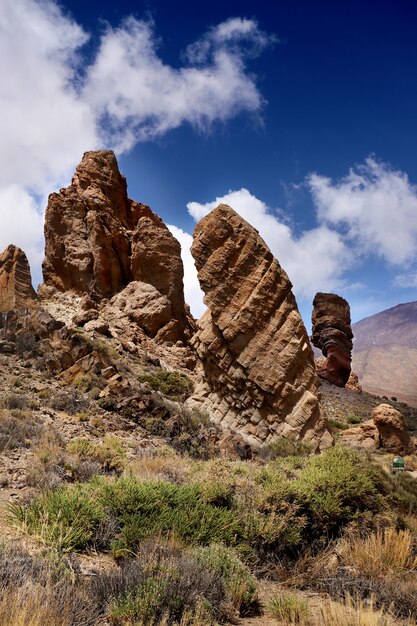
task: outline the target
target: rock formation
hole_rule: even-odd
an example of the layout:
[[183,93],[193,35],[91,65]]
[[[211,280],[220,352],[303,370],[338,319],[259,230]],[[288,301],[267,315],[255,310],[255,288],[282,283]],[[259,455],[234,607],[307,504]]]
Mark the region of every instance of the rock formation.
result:
[[348,302],[338,295],[318,292],[315,297],[313,303],[312,323],[313,327],[312,338],[312,344],[323,351],[326,361],[316,368],[319,376],[340,387],[344,387],[349,379],[351,368],[351,358],[353,333],[351,329],[350,310]]
[[357,427],[346,430],[342,433],[340,439],[341,443],[360,448],[371,449],[382,448],[391,453],[404,455],[412,453],[416,448],[416,440],[410,436],[405,419],[401,413],[389,404],[381,404],[372,409],[372,419],[366,422],[361,424]]
[[32,286],[30,270],[27,258],[24,252],[19,248],[10,244],[0,256],[0,313],[5,313],[12,310],[29,308],[38,299]]
[[[164,301],[164,316],[158,313],[160,324],[170,324],[165,336],[171,341],[182,339],[190,332],[190,322],[184,302],[183,289],[183,269],[180,245],[159,217],[147,206],[128,199],[126,181],[119,171],[117,161],[113,151],[102,151],[86,152],[78,166],[70,186],[50,195],[45,218],[45,258],[43,264],[44,285],[41,292],[44,296],[55,290],[62,292],[72,291],[77,294],[89,294],[93,299],[111,298],[122,291],[133,281],[147,285],[147,292],[155,301],[155,290],[159,299]],[[155,320],[151,323],[153,336],[162,329]]]
[[411,440],[407,425],[403,416],[399,411],[390,405],[386,404],[381,404],[373,409],[372,414],[373,421],[378,430],[380,443],[381,447],[395,454],[407,454],[411,452]]
[[286,274],[257,232],[231,208],[225,205],[220,205],[200,221],[195,230],[192,251],[208,309],[198,323],[198,331],[191,340],[202,363],[202,377],[191,402],[196,406],[206,410],[226,430],[239,431],[248,443],[256,446],[280,436],[291,436],[311,442],[314,449],[331,445],[332,438],[321,418],[317,393],[319,383],[315,370],[312,350]]

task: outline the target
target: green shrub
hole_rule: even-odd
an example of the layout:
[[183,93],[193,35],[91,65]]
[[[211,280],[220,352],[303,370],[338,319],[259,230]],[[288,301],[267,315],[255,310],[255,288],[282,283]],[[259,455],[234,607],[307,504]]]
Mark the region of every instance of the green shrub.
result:
[[335,446],[319,456],[312,458],[306,467],[302,469],[295,485],[295,489],[299,497],[304,498],[310,521],[310,527],[309,532],[316,536],[322,535],[333,535],[338,532],[341,527],[359,517],[361,513],[376,512],[382,508],[383,502],[378,490],[378,472],[366,465],[359,455],[352,451],[340,446]]
[[309,620],[309,609],[307,603],[293,594],[289,593],[274,595],[271,599],[268,605],[268,609],[273,616],[279,620],[287,624],[307,624]]
[[64,486],[46,493],[32,501],[27,507],[21,506],[12,507],[12,517],[22,525],[29,533],[40,536],[45,543],[67,550],[79,550],[95,544],[99,540],[100,524],[106,516],[117,521],[116,528],[121,530],[114,532],[112,546],[115,554],[120,555],[135,549],[144,538],[152,536],[167,536],[174,534],[186,543],[203,545],[218,541],[232,545],[237,543],[242,533],[241,525],[232,511],[211,505],[202,499],[200,488],[196,485],[175,485],[164,482],[142,482],[133,478],[121,478],[111,482],[98,477],[85,483],[72,486]]
[[311,446],[301,441],[297,441],[295,437],[280,437],[262,447],[260,451],[260,457],[266,460],[272,460],[280,457],[301,456],[306,456],[311,454],[312,450]]
[[121,441],[115,437],[109,436],[105,436],[102,441],[94,441],[90,439],[81,437],[71,440],[67,445],[67,451],[78,456],[82,460],[90,460],[97,461],[105,471],[120,470],[123,468],[126,457],[126,453],[123,445]]
[[341,430],[347,430],[349,427],[349,425],[339,420],[333,419],[329,419],[328,422],[331,427],[334,428]]
[[139,381],[149,383],[152,388],[164,394],[172,397],[185,398],[189,397],[191,394],[193,389],[193,385],[190,379],[185,375],[179,372],[171,372],[163,370],[159,370],[156,374],[146,374],[139,377]]
[[78,484],[70,486],[61,486],[56,489],[47,492],[36,499],[27,507],[17,504],[11,504],[10,511],[12,518],[18,521],[27,532],[36,536],[44,543],[63,551],[75,551],[83,549],[94,541],[96,532],[105,517],[105,510],[102,504],[88,495],[82,485]]
[[185,626],[194,624],[199,626],[215,624],[229,617],[229,609],[222,579],[180,546],[176,546],[171,543],[145,542],[135,558],[122,563],[123,579],[122,586],[118,580],[114,586],[112,579],[118,574],[109,574],[108,587],[114,591],[108,616],[114,626],[126,626],[134,624],[181,624]]
[[213,544],[209,546],[195,549],[192,553],[197,559],[222,579],[225,591],[232,604],[241,615],[245,614],[255,602],[257,599],[257,593],[256,580],[250,572],[249,568],[242,562],[234,549],[226,547],[220,544]]
[[346,419],[351,424],[358,424],[362,422],[361,417],[360,417],[356,415],[348,415]]
[[[389,480],[352,451],[337,446],[324,452],[321,456],[278,459],[251,474],[234,473],[226,463],[225,474],[220,475],[221,467],[213,464],[214,480],[202,472],[195,474],[192,484],[173,484],[163,481],[141,481],[136,478],[119,478],[113,481],[98,476],[76,487],[67,486],[47,493],[15,511],[14,517],[32,533],[43,536],[44,540],[55,545],[64,543],[65,549],[81,549],[99,543],[112,548],[115,555],[120,556],[135,549],[147,537],[174,535],[186,544],[194,546],[218,543],[237,548],[240,554],[260,558],[294,557],[304,548],[319,549],[333,537],[339,536],[344,526],[373,516],[394,500]],[[113,521],[109,529],[103,532],[103,517]],[[90,444],[82,440],[75,446],[88,448]],[[81,510],[78,518],[73,511],[77,507]]]

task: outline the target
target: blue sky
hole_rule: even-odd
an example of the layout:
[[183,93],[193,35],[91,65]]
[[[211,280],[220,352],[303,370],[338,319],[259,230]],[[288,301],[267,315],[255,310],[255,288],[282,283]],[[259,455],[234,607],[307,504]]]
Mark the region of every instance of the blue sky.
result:
[[84,150],[102,147],[116,149],[132,198],[149,204],[172,228],[184,248],[186,296],[197,316],[203,308],[187,246],[196,221],[223,198],[257,227],[292,279],[302,315],[308,323],[313,295],[318,290],[338,292],[350,301],[354,321],[400,302],[417,300],[417,6],[411,1],[386,2],[228,1],[204,3],[160,0],[104,2],[65,0],[58,5],[51,0],[3,0],[0,18],[0,134],[0,248],[12,242],[24,248],[30,258],[35,283],[40,282],[40,262],[43,256],[42,223],[47,194],[67,184]]

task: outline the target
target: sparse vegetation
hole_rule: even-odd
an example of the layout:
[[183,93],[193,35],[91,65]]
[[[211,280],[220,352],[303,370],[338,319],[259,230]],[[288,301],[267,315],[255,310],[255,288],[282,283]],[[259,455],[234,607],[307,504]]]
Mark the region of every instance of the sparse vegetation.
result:
[[154,390],[159,391],[163,394],[172,397],[180,399],[184,399],[191,395],[193,388],[192,382],[186,375],[179,372],[171,372],[164,370],[159,370],[155,373],[151,374],[144,374],[139,377],[139,382],[147,382]]
[[382,505],[382,497],[372,470],[366,467],[353,452],[337,447],[318,457],[310,457],[292,480],[283,476],[283,464],[276,460],[258,471],[251,482],[247,476],[244,489],[236,476],[222,482],[219,475],[214,485],[201,480],[190,484],[171,484],[164,481],[146,482],[133,478],[120,478],[112,483],[103,478],[94,478],[86,483],[65,486],[41,495],[26,506],[13,507],[13,516],[29,533],[39,536],[45,543],[67,550],[81,550],[98,542],[97,528],[107,515],[117,520],[117,530],[109,543],[116,555],[135,550],[144,538],[156,535],[166,536],[173,533],[187,544],[202,545],[218,542],[237,547],[245,553],[256,553],[258,557],[294,555],[306,545],[324,545],[331,536],[338,536],[345,525],[366,515],[378,512]]
[[348,415],[347,418],[346,418],[350,425],[351,424],[357,424],[361,423],[362,420],[361,420],[360,416],[354,415]]
[[50,402],[51,408],[58,411],[64,411],[70,415],[74,415],[89,408],[90,404],[89,399],[82,395],[76,389],[68,388],[58,392],[51,397]]
[[346,423],[336,419],[330,419],[329,422],[329,424],[332,428],[342,430],[346,430],[349,428],[349,424],[346,424]]
[[309,616],[310,614],[308,606],[304,599],[300,599],[295,593],[282,593],[273,596],[269,603],[268,608],[272,616],[284,623],[292,625],[293,624],[305,625],[309,623]]
[[27,447],[41,436],[43,429],[35,420],[30,413],[28,414],[18,411],[12,413],[8,411],[0,410],[0,452],[10,449],[15,449],[21,447]]

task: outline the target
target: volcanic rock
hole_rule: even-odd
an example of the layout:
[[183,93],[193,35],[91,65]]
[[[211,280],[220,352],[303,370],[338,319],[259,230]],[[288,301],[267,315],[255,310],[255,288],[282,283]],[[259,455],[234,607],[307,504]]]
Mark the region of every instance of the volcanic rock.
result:
[[322,350],[323,354],[326,358],[325,363],[317,368],[318,375],[336,385],[342,387],[348,382],[351,370],[351,358],[353,333],[351,329],[350,310],[348,302],[343,298],[335,294],[323,293],[318,292],[315,297],[313,303],[312,323],[313,327],[312,338],[313,345]]
[[405,420],[401,413],[389,404],[381,404],[373,409],[372,414],[373,421],[378,430],[380,442],[380,445],[386,450],[395,454],[407,454],[411,452],[412,444]]
[[13,245],[9,245],[0,256],[0,313],[5,313],[13,310],[30,308],[37,300],[37,296],[32,286],[29,264],[25,253],[19,248]]
[[256,230],[227,205],[220,205],[200,221],[195,230],[192,251],[208,309],[198,323],[198,331],[191,341],[201,361],[201,378],[190,404],[203,409],[226,430],[239,432],[247,442],[256,447],[279,436],[289,436],[311,442],[315,450],[332,444],[332,438],[321,418],[317,392],[319,383],[315,370],[312,350],[292,292],[289,279]]
[[340,437],[340,442],[346,445],[358,448],[375,449],[382,448],[391,453],[404,455],[412,453],[415,450],[416,440],[410,436],[405,419],[399,411],[389,404],[380,404],[372,409],[372,419],[359,425],[359,426],[345,430]]
[[[175,340],[182,339],[191,332],[189,317],[184,303],[183,288],[183,269],[180,245],[159,217],[148,207],[128,198],[126,181],[119,171],[117,161],[113,151],[102,151],[86,152],[77,168],[70,186],[50,195],[45,220],[45,258],[43,264],[44,285],[40,293],[47,298],[55,290],[62,292],[71,291],[97,301],[118,294],[133,280],[155,288],[142,293],[146,302],[146,293],[151,293],[154,301],[154,289],[166,302],[171,311],[166,320],[169,325],[169,336]],[[159,318],[151,326],[159,326]]]

